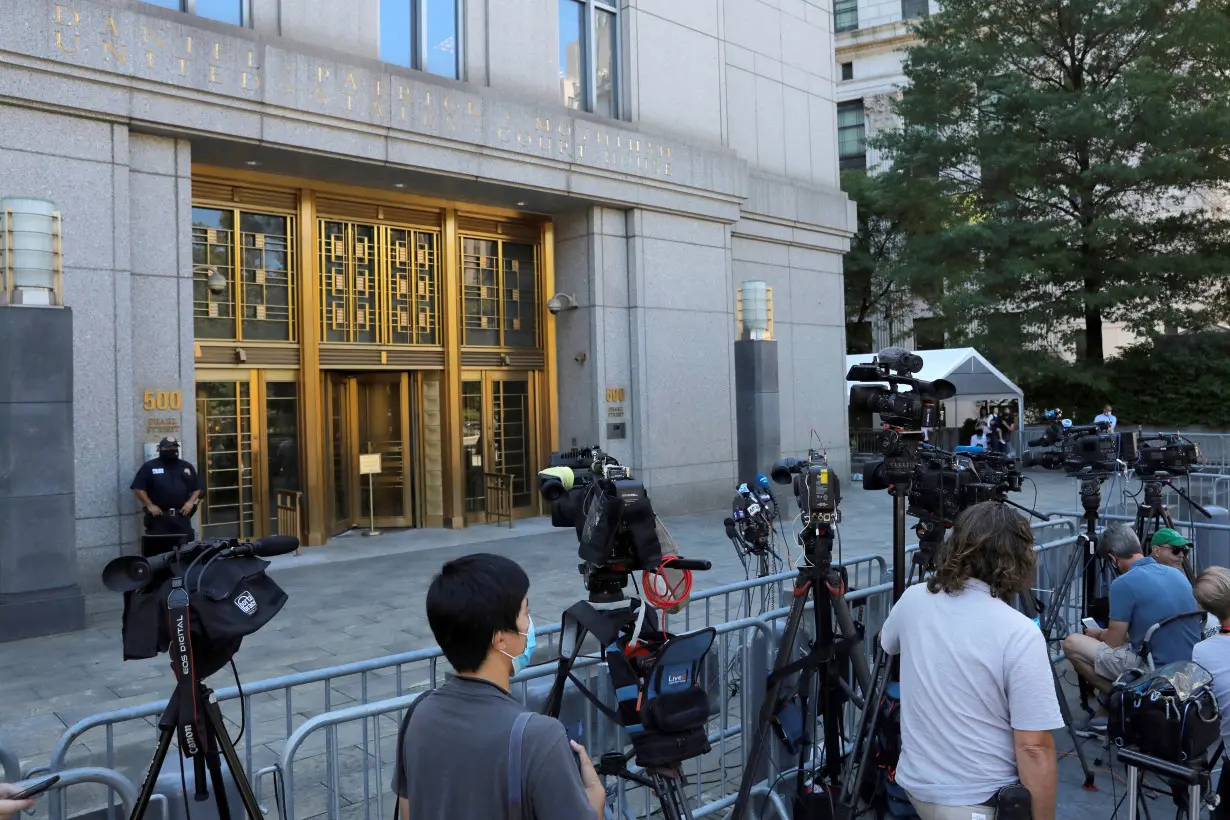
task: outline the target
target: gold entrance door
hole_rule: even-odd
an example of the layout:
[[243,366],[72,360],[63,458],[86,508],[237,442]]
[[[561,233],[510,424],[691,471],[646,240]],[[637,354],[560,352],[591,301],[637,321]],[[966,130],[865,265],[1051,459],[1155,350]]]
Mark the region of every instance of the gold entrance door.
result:
[[[350,374],[330,373],[327,378],[329,474],[330,519],[334,535],[357,526],[369,526],[373,512],[376,527],[416,527],[412,420],[416,378],[410,373]],[[380,472],[369,477],[361,473],[362,455],[380,454]]]
[[462,434],[466,516],[468,524],[486,522],[486,473],[504,474],[511,480],[513,513],[518,517],[537,515],[536,492],[536,423],[533,373],[511,371],[471,371],[462,374]]
[[278,495],[293,494],[296,510],[300,496],[299,421],[297,373],[267,370],[215,371],[202,370],[197,373],[196,392],[197,426],[197,468],[202,487],[201,504],[195,524],[199,538],[252,538],[278,533]]

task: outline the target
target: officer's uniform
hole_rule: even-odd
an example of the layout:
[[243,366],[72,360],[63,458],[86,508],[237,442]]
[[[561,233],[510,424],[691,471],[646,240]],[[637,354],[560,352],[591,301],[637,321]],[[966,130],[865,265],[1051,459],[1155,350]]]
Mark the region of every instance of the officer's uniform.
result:
[[166,460],[161,457],[145,462],[138,471],[129,489],[144,491],[152,504],[161,509],[162,515],[155,516],[146,511],[144,515],[145,532],[150,538],[143,539],[143,553],[147,556],[169,551],[180,544],[193,541],[195,537],[191,517],[196,511],[195,506],[186,517],[179,511],[200,488],[197,472],[193,465],[178,456],[179,442],[173,438],[164,438],[159,444],[159,453],[171,449],[177,453],[175,460]]

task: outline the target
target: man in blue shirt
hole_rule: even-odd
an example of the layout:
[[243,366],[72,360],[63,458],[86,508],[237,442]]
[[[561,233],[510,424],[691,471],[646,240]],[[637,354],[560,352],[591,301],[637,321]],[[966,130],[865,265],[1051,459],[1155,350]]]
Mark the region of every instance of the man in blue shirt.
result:
[[[1122,525],[1112,525],[1103,533],[1101,547],[1121,573],[1110,586],[1108,627],[1088,629],[1084,635],[1070,634],[1064,641],[1065,654],[1080,675],[1101,691],[1109,691],[1118,676],[1129,669],[1146,666],[1139,655],[1142,639],[1149,628],[1165,618],[1198,609],[1189,580],[1180,570],[1157,563],[1153,558],[1144,556],[1138,538],[1132,530]],[[1155,666],[1182,660],[1191,660],[1192,648],[1200,637],[1200,627],[1194,620],[1184,619],[1159,629],[1150,643]]]

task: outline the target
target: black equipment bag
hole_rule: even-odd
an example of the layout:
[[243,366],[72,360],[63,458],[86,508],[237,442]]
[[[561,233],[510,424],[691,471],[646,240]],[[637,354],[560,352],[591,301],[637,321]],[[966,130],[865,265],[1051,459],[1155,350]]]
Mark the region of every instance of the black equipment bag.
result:
[[1212,675],[1202,667],[1190,661],[1179,661],[1151,671],[1129,670],[1119,677],[1110,696],[1108,727],[1109,736],[1118,746],[1131,748],[1147,755],[1180,765],[1203,759],[1210,748],[1220,738],[1220,714],[1212,688]]
[[678,636],[662,631],[653,610],[647,610],[636,646],[629,646],[636,612],[621,613],[618,623],[585,602],[578,602],[565,613],[565,622],[574,619],[599,640],[615,691],[616,709],[612,710],[571,675],[574,684],[600,711],[625,728],[633,747],[637,764],[643,768],[675,765],[712,751],[705,729],[712,707],[704,682],[706,678],[704,661],[716,637],[716,629],[708,628]]
[[[288,596],[266,573],[269,561],[249,556],[203,561],[189,568],[184,584],[190,596],[192,640],[197,651],[204,651],[211,645],[237,645],[239,639],[255,632],[271,620],[286,603]],[[122,627],[124,660],[147,659],[166,651],[170,645],[170,630],[165,614],[166,601],[171,585],[170,575],[142,589],[126,593]]]

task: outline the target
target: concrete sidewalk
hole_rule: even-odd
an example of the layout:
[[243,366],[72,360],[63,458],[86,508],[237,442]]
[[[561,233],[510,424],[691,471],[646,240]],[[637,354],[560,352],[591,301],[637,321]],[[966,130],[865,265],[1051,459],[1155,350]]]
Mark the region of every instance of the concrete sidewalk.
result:
[[[435,530],[394,531],[372,539],[349,534],[301,554],[274,559],[271,574],[290,596],[282,612],[264,629],[246,639],[236,658],[242,681],[249,682],[434,646],[424,615],[423,597],[432,577],[445,561],[479,550],[515,558],[532,576],[531,603],[538,623],[553,623],[567,606],[586,595],[577,569],[576,540],[573,531],[553,529],[544,518],[517,522],[515,528],[486,526],[457,531]],[[113,595],[89,629],[76,633],[0,645],[0,740],[21,755],[24,765],[43,765],[58,737],[76,721],[99,712],[166,699],[174,684],[167,657],[125,663],[121,658],[120,595]],[[879,554],[891,562],[892,500],[885,492],[864,492],[859,484],[846,484],[841,507],[843,514],[836,559]],[[744,579],[745,572],[726,536],[721,522],[729,513],[723,510],[665,520],[684,556],[710,559],[715,569],[695,576],[698,591]],[[1053,473],[1037,472],[1038,501],[1029,487],[1014,499],[1041,509],[1072,509],[1073,483]],[[154,731],[149,728],[115,740],[121,770],[139,780],[153,747]],[[253,711],[258,740],[270,737],[269,756],[275,756],[278,738],[286,738],[286,706],[270,702]],[[80,742],[70,763],[103,765],[103,734],[97,731]],[[321,691],[294,698],[295,724],[324,709],[323,687]],[[361,697],[357,682],[331,686],[331,709]],[[367,699],[376,699],[383,686],[393,695],[393,677],[373,676]],[[225,672],[210,680],[219,689],[231,684]]]

